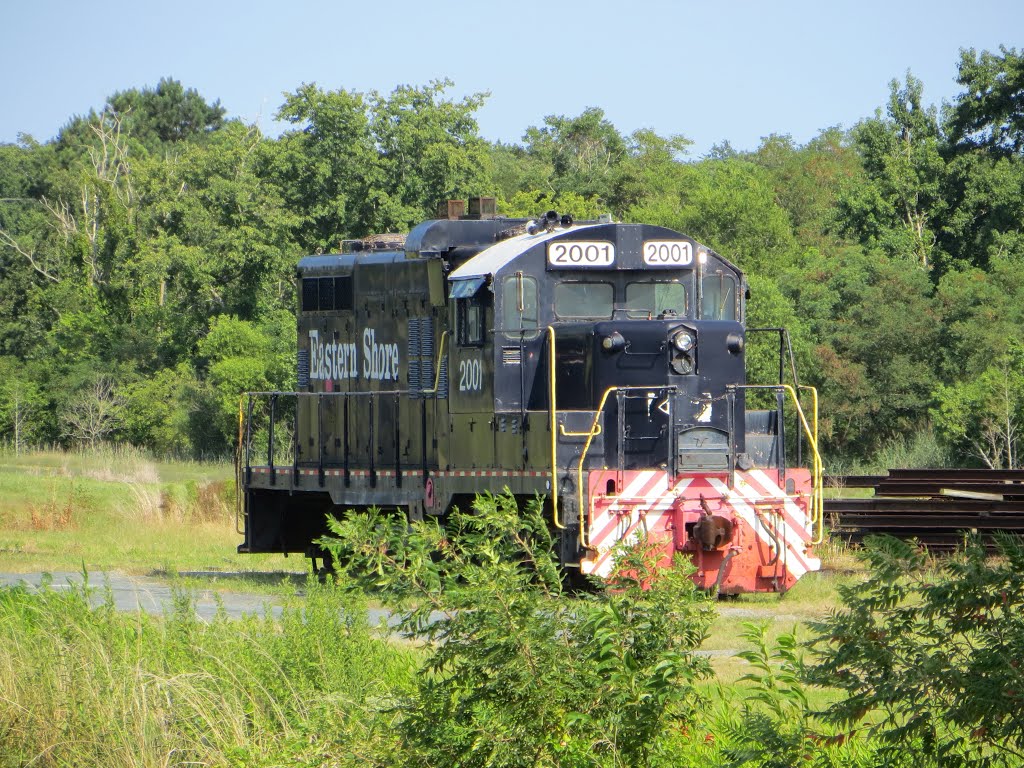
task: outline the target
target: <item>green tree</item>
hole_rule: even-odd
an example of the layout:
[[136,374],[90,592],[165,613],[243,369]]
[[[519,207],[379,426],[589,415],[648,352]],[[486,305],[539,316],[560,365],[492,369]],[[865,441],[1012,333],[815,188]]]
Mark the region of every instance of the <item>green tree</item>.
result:
[[67,439],[94,449],[119,429],[122,424],[124,416],[124,397],[118,392],[112,379],[106,376],[98,376],[88,385],[75,392],[67,403],[62,414],[63,434]]
[[237,434],[239,399],[246,391],[291,390],[295,387],[295,316],[285,311],[270,315],[264,323],[258,324],[228,316],[215,318],[207,335],[198,345],[198,352],[206,373],[205,378],[208,388],[203,395],[204,402],[197,406],[205,412],[213,414],[214,425],[218,440],[217,449],[221,450],[233,444]]
[[285,191],[288,208],[301,218],[295,236],[308,249],[337,247],[339,240],[390,231],[406,231],[417,222],[433,216],[439,201],[487,192],[489,155],[486,143],[479,136],[475,115],[487,94],[475,94],[456,101],[444,97],[453,84],[445,79],[422,87],[400,86],[387,96],[374,91],[366,95],[343,90],[325,92],[313,84],[305,85],[287,98],[277,117],[302,127],[284,134],[268,167],[271,176]]
[[367,102],[362,94],[345,90],[325,91],[314,84],[304,84],[294,92],[288,94],[276,117],[297,127],[283,134],[275,144],[267,165],[267,174],[282,191],[284,203],[297,217],[295,237],[301,247],[309,251],[334,248],[342,239],[368,234],[363,205],[370,188],[378,183],[377,154],[370,128]]
[[627,216],[630,220],[666,226],[694,237],[724,255],[746,271],[774,275],[793,260],[795,243],[787,214],[777,203],[769,174],[766,170],[744,160],[723,160],[706,162],[686,168],[677,185],[672,185],[667,193],[649,198],[628,210]]
[[949,208],[940,237],[942,247],[960,262],[984,267],[999,259],[1024,259],[1024,235],[1020,228],[1024,215],[1024,80],[1024,57],[1013,49],[1001,47],[999,56],[988,52],[962,51],[957,80],[966,89],[957,96],[947,115],[948,154],[951,158],[944,193]]
[[943,379],[948,382],[973,379],[987,369],[993,361],[1009,354],[1012,347],[1024,341],[1024,275],[1017,259],[1000,259],[992,260],[987,270],[974,267],[953,270],[944,275],[939,283],[936,293],[943,331],[938,351]]
[[37,383],[27,376],[18,359],[7,357],[0,357],[0,433],[9,436],[17,454],[38,436],[40,412],[45,406],[45,401]]
[[449,80],[440,80],[421,87],[399,86],[387,98],[375,92],[370,95],[370,126],[378,154],[379,179],[364,202],[364,225],[374,232],[406,231],[424,219],[432,217],[440,201],[488,192],[488,146],[479,136],[475,113],[484,103],[489,94],[479,92],[455,102],[443,97],[454,84]]
[[1002,153],[1021,154],[1024,150],[1024,56],[1015,49],[1000,46],[998,55],[987,51],[977,52],[973,49],[961,50],[957,81],[965,90],[954,99],[949,121],[950,140],[961,148],[982,147]]
[[125,135],[130,135],[137,149],[147,153],[159,153],[165,146],[182,142],[199,140],[225,125],[225,109],[218,100],[210,103],[197,91],[172,78],[162,78],[156,87],[135,88],[116,92],[110,96],[99,114],[92,110],[87,116],[75,117],[63,128],[57,140],[58,150],[74,152],[86,150],[92,146],[93,134],[98,123],[106,121],[116,124]]
[[662,136],[649,129],[639,129],[627,138],[627,155],[617,167],[610,198],[608,202],[613,211],[623,214],[646,200],[676,193],[685,182],[687,167],[682,161],[692,141],[681,135]]
[[188,363],[181,363],[175,367],[160,369],[151,375],[124,386],[122,391],[125,399],[123,430],[128,441],[134,445],[148,448],[158,455],[191,456],[206,445],[205,430],[196,430],[195,421],[201,407],[201,385]]
[[923,105],[923,83],[908,72],[902,85],[896,80],[891,81],[887,116],[883,118],[880,112],[873,118],[860,123],[851,131],[870,184],[851,184],[840,198],[842,214],[846,221],[846,228],[866,245],[881,247],[888,255],[914,261],[927,270],[933,266],[937,223],[945,209],[941,188],[945,172],[945,163],[941,153],[943,138],[941,134],[937,109]]
[[570,192],[555,194],[532,189],[519,191],[507,199],[498,198],[498,210],[502,215],[514,218],[526,218],[538,216],[549,210],[554,210],[561,214],[570,214],[577,220],[596,219],[602,212],[596,199],[587,199]]
[[878,251],[865,251],[858,247],[848,247],[831,255],[810,249],[781,276],[782,287],[808,331],[808,338],[814,346],[815,366],[805,366],[808,383],[818,386],[821,395],[822,433],[830,450],[845,453],[865,453],[895,435],[911,432],[920,427],[932,402],[932,393],[938,384],[936,370],[941,327],[930,278],[925,272]]
[[552,173],[551,165],[540,157],[529,152],[527,148],[519,144],[497,142],[489,147],[489,161],[492,192],[502,199],[509,200],[526,190],[536,190],[540,193],[551,195],[555,194],[550,182]]
[[757,151],[748,158],[769,171],[778,203],[788,214],[796,239],[801,245],[822,248],[834,248],[841,244],[836,232],[842,225],[836,214],[836,207],[844,190],[859,183],[866,183],[860,159],[847,133],[836,128],[830,128],[822,131],[804,146],[797,146],[789,135],[772,135],[764,138]]
[[1010,351],[993,362],[980,375],[959,381],[951,385],[939,387],[935,395],[937,406],[931,411],[936,427],[946,439],[992,469],[1014,469],[1021,466],[1019,446],[1021,426],[1024,418],[1024,348],[1017,342]]
[[574,118],[554,114],[545,117],[543,127],[532,126],[527,129],[523,138],[527,153],[551,169],[549,184],[554,192],[573,192],[588,198],[595,197],[606,203],[610,201],[619,164],[627,157],[628,147],[626,139],[605,116],[602,109],[590,107]]

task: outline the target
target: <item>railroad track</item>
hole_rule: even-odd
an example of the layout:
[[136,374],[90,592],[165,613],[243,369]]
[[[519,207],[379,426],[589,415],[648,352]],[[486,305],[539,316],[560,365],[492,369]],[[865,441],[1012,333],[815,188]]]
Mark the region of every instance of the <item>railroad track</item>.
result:
[[841,498],[824,500],[824,513],[833,533],[855,543],[871,533],[886,533],[902,538],[914,538],[932,550],[952,549],[963,541],[965,532],[978,532],[984,536],[1000,531],[1024,534],[1024,470],[934,469],[893,470],[884,475],[856,476],[833,476],[826,479],[826,484],[838,488],[867,488],[875,492],[871,498]]

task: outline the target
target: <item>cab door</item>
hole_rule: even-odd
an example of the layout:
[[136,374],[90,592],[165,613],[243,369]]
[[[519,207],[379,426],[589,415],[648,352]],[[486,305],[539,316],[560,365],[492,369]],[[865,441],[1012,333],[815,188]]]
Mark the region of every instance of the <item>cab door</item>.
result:
[[[494,466],[494,434],[493,303],[490,292],[480,282],[480,287],[469,295],[462,295],[453,287],[454,337],[450,348],[448,369],[449,383],[449,406],[451,414],[451,461],[454,468],[490,468]],[[460,291],[465,294],[470,290],[467,286]]]

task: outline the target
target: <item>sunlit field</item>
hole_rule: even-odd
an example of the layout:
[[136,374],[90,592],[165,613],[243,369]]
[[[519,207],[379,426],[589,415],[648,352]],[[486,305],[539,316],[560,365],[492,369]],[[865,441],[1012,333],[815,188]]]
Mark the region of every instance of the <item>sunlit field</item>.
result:
[[303,571],[303,559],[261,555],[237,555],[236,548],[242,537],[236,532],[233,472],[230,463],[157,460],[133,449],[107,448],[88,453],[50,450],[27,451],[16,456],[11,449],[0,450],[0,571],[119,571],[131,574],[171,573],[195,571],[236,572]]

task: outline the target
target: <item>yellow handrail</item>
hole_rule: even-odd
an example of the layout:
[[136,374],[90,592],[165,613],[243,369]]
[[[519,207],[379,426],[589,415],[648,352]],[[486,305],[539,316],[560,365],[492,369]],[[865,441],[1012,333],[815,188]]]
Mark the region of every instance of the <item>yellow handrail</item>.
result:
[[815,536],[811,544],[821,544],[824,539],[823,510],[823,494],[822,481],[823,469],[820,456],[817,452],[819,436],[819,400],[816,388],[811,386],[800,386],[799,388],[810,392],[812,396],[813,418],[813,444],[815,449],[817,468],[817,475],[814,487],[816,491],[814,498],[816,499],[816,520],[812,519],[812,524],[816,523]]
[[557,438],[556,382],[555,375],[556,356],[555,351],[555,332],[553,326],[547,326],[549,341],[549,423],[551,446],[551,483],[552,515],[553,523],[557,529],[565,529],[566,526],[559,522],[558,513]]
[[569,437],[580,437],[597,436],[601,434],[602,430],[601,426],[598,424],[596,431],[572,432],[565,430],[564,424],[559,424],[559,431],[562,436]]
[[438,390],[442,359],[445,351],[445,346],[448,335],[448,331],[446,330],[442,332],[437,359],[437,363],[435,366],[435,379],[433,389],[429,391],[426,391],[422,394],[436,394]]
[[579,542],[581,547],[588,548],[586,532],[586,517],[584,509],[584,494],[582,477],[583,473],[583,466],[593,438],[602,432],[598,423],[609,396],[613,392],[621,391],[640,390],[649,391],[651,386],[633,386],[617,387],[613,386],[605,390],[595,414],[587,440],[580,455],[577,471],[577,481],[580,525]]
[[240,521],[244,507],[244,496],[242,476],[242,462],[243,440],[243,414],[245,398],[245,394],[241,394],[239,400],[238,425],[238,443],[236,452],[235,463],[236,500],[235,507],[235,527],[236,533],[244,534],[244,530],[240,530]]
[[793,402],[802,427],[813,453],[812,470],[812,490],[808,514],[813,531],[813,535],[810,543],[814,545],[820,544],[824,541],[823,518],[823,493],[822,489],[823,473],[823,463],[817,446],[818,426],[818,402],[816,390],[812,387],[800,387],[812,391],[814,407],[814,425],[813,430],[808,423],[795,389],[789,384],[777,384],[775,385],[743,385],[742,389],[767,389],[776,390],[783,389],[789,394]]

